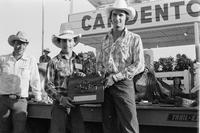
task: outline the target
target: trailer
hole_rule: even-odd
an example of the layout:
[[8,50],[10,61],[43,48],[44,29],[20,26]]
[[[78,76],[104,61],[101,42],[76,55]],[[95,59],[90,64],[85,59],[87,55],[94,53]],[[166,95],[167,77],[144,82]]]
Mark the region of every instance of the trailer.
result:
[[[199,126],[198,122],[199,118],[198,111],[198,107],[192,107],[188,108],[184,107],[177,107],[172,105],[162,104],[156,104],[154,105],[137,105],[137,111],[138,119],[140,127],[140,131],[141,133],[145,132],[160,133],[160,132],[165,133],[175,133],[180,132],[184,133],[188,132],[193,133],[197,133],[198,131]],[[48,132],[50,126],[51,112],[51,104],[47,104],[29,103],[28,110],[28,129],[27,133],[41,133]],[[89,133],[103,133],[102,128],[102,115],[101,104],[83,104],[85,105],[81,105],[81,111],[86,127],[86,131]]]

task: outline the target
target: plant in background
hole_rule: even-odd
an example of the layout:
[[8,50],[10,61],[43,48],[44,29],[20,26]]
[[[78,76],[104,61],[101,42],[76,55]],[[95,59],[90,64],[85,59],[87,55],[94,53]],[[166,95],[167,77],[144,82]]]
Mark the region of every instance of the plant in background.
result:
[[174,58],[173,57],[169,57],[167,58],[160,58],[159,61],[160,64],[163,72],[172,71],[173,71]]
[[155,72],[157,72],[162,71],[158,68],[160,68],[160,63],[158,61],[154,61],[153,65],[154,63],[154,68]]
[[96,73],[96,58],[94,53],[90,51],[86,53],[79,53],[78,56],[80,60],[80,64],[81,63],[83,67],[82,70],[86,75],[90,75],[91,74]]
[[176,71],[182,71],[187,70],[193,67],[193,61],[190,59],[184,54],[180,55],[182,54],[178,54],[176,55],[176,59],[175,64],[176,62],[174,69]]
[[193,61],[190,59],[184,54],[180,55],[182,54],[178,54],[176,55],[176,59],[175,61],[173,57],[161,58],[160,57],[158,61],[154,61],[154,68],[155,72],[162,72],[175,71],[179,71],[190,70],[190,72],[193,68]]

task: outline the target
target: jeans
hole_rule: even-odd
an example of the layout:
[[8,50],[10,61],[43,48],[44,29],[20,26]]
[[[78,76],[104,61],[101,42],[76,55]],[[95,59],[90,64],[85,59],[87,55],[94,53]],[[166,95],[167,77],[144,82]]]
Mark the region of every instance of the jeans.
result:
[[51,124],[50,129],[50,133],[83,133],[85,132],[84,123],[80,110],[80,108],[81,107],[77,106],[73,108],[68,108],[66,109],[59,105],[55,104],[53,104],[52,113]]
[[104,133],[139,133],[139,126],[137,118],[136,108],[135,99],[135,93],[132,80],[124,80],[116,83],[112,86],[108,88],[105,89],[104,102],[102,106],[103,108],[103,127]]
[[25,131],[27,116],[27,100],[25,99],[11,99],[7,96],[0,96],[0,133],[23,133]]

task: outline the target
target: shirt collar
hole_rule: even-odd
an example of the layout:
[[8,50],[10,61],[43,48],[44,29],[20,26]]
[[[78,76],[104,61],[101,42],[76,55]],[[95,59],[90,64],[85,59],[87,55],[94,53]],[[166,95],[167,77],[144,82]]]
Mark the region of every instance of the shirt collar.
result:
[[[67,58],[66,58],[65,54],[62,53],[62,50],[58,55],[59,60],[60,59],[64,59],[62,58],[67,59],[69,58]],[[72,53],[72,57],[69,59],[73,59],[72,60],[76,57],[76,55],[73,51]]]
[[28,60],[28,55],[24,54],[22,54],[24,55],[20,58],[24,60]]
[[[125,27],[122,32],[121,36],[119,37],[123,37],[127,34],[128,30],[126,27]],[[111,29],[111,30],[108,34],[109,37],[113,35],[113,29]]]
[[[21,58],[23,60],[28,60],[28,55],[24,54],[23,55]],[[14,58],[13,53],[9,54],[10,57],[13,58]]]

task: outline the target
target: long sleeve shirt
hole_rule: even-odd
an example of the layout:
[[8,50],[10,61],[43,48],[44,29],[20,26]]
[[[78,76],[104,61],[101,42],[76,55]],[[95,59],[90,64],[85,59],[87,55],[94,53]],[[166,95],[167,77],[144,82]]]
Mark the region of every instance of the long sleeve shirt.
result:
[[0,95],[13,94],[20,95],[18,96],[24,97],[28,97],[29,93],[29,87],[31,87],[32,91],[35,96],[35,97],[37,100],[41,100],[41,90],[40,79],[39,75],[38,68],[36,61],[34,58],[27,55],[23,55],[19,60],[16,60],[13,55],[14,54],[10,54],[8,55],[4,55],[0,56]]
[[102,47],[98,58],[97,65],[97,69],[104,72],[105,73],[110,73],[114,74],[114,78],[116,82],[117,81],[124,79],[131,79],[137,74],[143,71],[145,66],[144,62],[144,58],[143,47],[142,42],[140,36],[127,30],[127,28],[125,28],[120,37],[115,41],[114,42],[113,36],[113,32],[112,30],[108,33],[103,41]]
[[75,60],[77,59],[75,53],[73,53],[71,58],[67,58],[64,53],[63,55],[61,51],[60,53],[51,60],[48,62],[47,69],[46,81],[45,85],[45,89],[49,96],[54,100],[58,101],[63,94],[64,96],[68,88],[64,88],[65,86],[64,85],[67,77],[73,74],[76,70],[76,65],[75,65],[77,61]]

